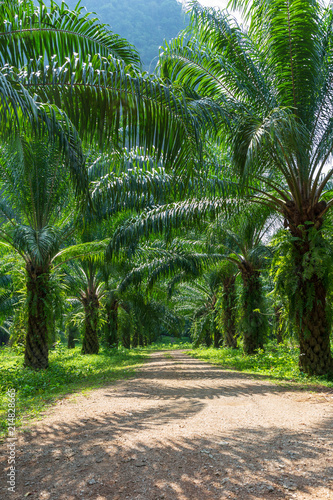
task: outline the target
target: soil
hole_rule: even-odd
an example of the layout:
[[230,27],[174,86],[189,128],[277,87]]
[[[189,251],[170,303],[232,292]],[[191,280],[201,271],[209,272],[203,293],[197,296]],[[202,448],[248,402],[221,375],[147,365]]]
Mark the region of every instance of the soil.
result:
[[333,393],[312,393],[280,386],[260,378],[221,369],[190,357],[182,351],[155,352],[134,378],[63,400],[45,414],[42,419],[18,434],[16,471],[16,493],[9,492],[5,483],[8,451],[5,442],[1,451],[2,473],[0,499],[65,500],[83,499],[106,500],[151,500],[276,499],[333,499]]

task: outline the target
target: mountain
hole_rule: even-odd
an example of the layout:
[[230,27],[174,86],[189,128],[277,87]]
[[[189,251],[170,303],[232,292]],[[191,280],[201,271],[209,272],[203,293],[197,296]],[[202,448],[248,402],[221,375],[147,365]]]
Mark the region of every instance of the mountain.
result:
[[[89,12],[95,12],[103,23],[109,24],[114,32],[125,38],[136,47],[140,54],[143,64],[143,69],[152,71],[156,66],[159,49],[159,46],[163,44],[164,40],[168,41],[176,36],[186,25],[187,19],[181,3],[175,0],[82,0],[81,5],[86,7]],[[74,8],[78,0],[67,0],[66,2],[70,8]]]

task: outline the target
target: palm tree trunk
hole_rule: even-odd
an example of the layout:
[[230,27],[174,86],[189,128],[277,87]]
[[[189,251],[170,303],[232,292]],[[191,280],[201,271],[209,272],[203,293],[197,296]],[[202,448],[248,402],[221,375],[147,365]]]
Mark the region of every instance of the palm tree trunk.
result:
[[[312,307],[303,309],[302,316],[298,314],[297,323],[299,336],[300,348],[299,366],[302,371],[310,375],[322,375],[327,374],[333,371],[333,366],[330,347],[330,340],[328,324],[326,312],[326,290],[320,279],[314,284],[315,296]],[[304,283],[303,291],[306,298],[307,283]]]
[[[142,326],[139,331],[138,341],[138,345],[141,347],[143,347],[145,345],[144,334],[143,336]],[[148,345],[148,343],[145,344]]]
[[215,326],[214,335],[214,348],[220,348],[221,346],[222,337],[221,333],[218,328],[216,324]]
[[106,341],[109,347],[118,347],[118,302],[115,298],[111,303],[107,311],[106,334]]
[[265,334],[266,332],[266,320],[261,311],[263,304],[263,294],[260,276],[260,272],[254,269],[247,263],[243,263],[241,271],[243,283],[243,318],[242,323],[244,352],[250,355],[255,354],[258,350],[263,348]]
[[48,339],[49,349],[54,348],[57,338],[56,340],[57,335],[56,324],[56,316],[54,312],[55,311],[49,311],[49,320],[48,325],[49,323],[48,332]]
[[69,326],[68,331],[68,338],[67,345],[68,349],[76,348],[75,347],[75,336],[77,332],[77,327],[75,326]]
[[138,347],[139,341],[139,334],[137,326],[136,328],[135,326],[134,331],[132,338],[132,348],[134,348]]
[[330,331],[327,311],[326,296],[327,292],[324,280],[315,274],[309,279],[304,279],[304,269],[302,265],[299,268],[298,293],[298,305],[296,315],[296,327],[299,338],[300,349],[299,364],[300,370],[310,375],[322,375],[327,374],[333,371],[333,365],[330,347]]
[[45,268],[35,266],[30,262],[26,264],[27,278],[27,299],[28,321],[25,348],[24,365],[33,369],[44,369],[48,367],[48,307],[47,303],[49,292],[49,283],[50,275],[49,266]]
[[224,340],[225,346],[229,348],[237,348],[236,316],[236,303],[237,299],[236,294],[236,284],[235,286],[236,279],[236,275],[231,275],[224,279],[222,284],[223,288],[223,318]]
[[283,336],[282,332],[283,326],[283,322],[281,317],[282,313],[282,306],[275,306],[274,309],[274,324],[275,322],[274,329],[276,334],[276,338],[277,344],[283,343]]
[[216,293],[215,293],[212,298],[213,318],[212,326],[213,328],[213,342],[214,348],[218,348],[221,347],[222,337],[218,324],[217,325],[218,310],[216,306],[217,298]]
[[87,296],[83,300],[83,304],[85,313],[84,334],[82,349],[82,354],[98,354],[99,350],[98,329],[98,317],[99,301],[97,296],[94,291],[89,291]]
[[210,326],[212,325],[205,325],[205,343],[207,347],[209,347],[211,346],[213,342],[211,329]]
[[122,339],[122,343],[124,348],[129,349],[131,348],[131,336],[130,329],[128,328],[123,332]]
[[285,227],[288,227],[291,234],[295,238],[293,242],[294,254],[295,277],[297,281],[296,296],[296,329],[298,333],[300,346],[299,367],[305,373],[311,375],[325,375],[333,373],[333,363],[330,345],[330,322],[328,318],[327,301],[327,277],[322,269],[323,263],[316,252],[326,245],[320,233],[323,220],[319,215],[326,205],[322,200],[317,205],[312,207],[305,204],[302,211],[296,210],[294,205],[290,202],[286,209]]

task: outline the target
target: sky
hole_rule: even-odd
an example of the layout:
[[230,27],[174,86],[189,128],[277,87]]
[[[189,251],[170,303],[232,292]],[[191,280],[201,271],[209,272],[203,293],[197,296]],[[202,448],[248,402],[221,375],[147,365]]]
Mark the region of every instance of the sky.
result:
[[199,0],[202,5],[212,7],[217,7],[222,8],[220,9],[226,8],[228,1],[229,0]]
[[[222,9],[227,7],[228,1],[229,0],[199,0],[200,3],[205,6],[212,7],[218,7]],[[324,4],[329,4],[329,0],[324,0]]]
[[[229,3],[229,0],[199,0],[199,1],[203,6],[210,7],[217,7],[221,9],[223,9],[227,8],[227,4]],[[229,12],[235,16],[239,23],[243,22],[242,21],[242,19],[239,13],[230,11],[229,9]]]
[[[218,8],[222,9],[226,8],[229,0],[198,0],[200,4],[204,5],[202,6],[213,7],[218,7]],[[186,4],[189,0],[178,0],[178,1]]]

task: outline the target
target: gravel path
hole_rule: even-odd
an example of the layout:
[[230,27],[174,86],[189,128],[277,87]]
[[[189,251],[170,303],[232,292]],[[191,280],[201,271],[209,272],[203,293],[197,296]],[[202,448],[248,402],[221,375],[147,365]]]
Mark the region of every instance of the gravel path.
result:
[[[106,500],[148,500],[273,499],[333,499],[333,394],[307,393],[288,389],[233,371],[226,371],[190,357],[181,351],[155,352],[134,378],[61,401],[28,431],[20,432],[17,447],[17,477],[16,494],[6,491],[5,472],[1,474],[0,500],[15,499],[66,500],[83,499]],[[1,452],[1,470],[7,467],[6,442]]]

